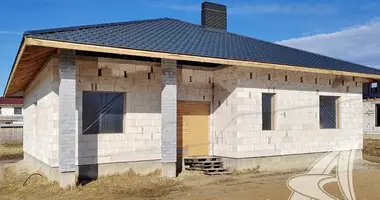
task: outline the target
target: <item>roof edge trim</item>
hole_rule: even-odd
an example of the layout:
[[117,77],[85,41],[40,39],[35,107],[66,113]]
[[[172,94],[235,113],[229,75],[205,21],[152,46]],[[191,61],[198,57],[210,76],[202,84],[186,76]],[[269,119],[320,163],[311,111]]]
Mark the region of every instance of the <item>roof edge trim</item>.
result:
[[190,61],[203,62],[237,66],[254,67],[274,69],[296,71],[319,73],[326,74],[330,74],[342,76],[351,76],[367,78],[380,79],[380,75],[372,74],[368,74],[355,72],[343,71],[324,69],[320,69],[305,67],[267,63],[248,61],[237,60],[208,57],[196,56],[192,55],[178,54],[163,52],[150,51],[124,48],[105,46],[89,44],[76,43],[42,39],[25,37],[24,40],[27,45],[31,45],[48,47],[57,48],[78,50],[87,51],[107,53],[111,53],[123,55],[128,55],[143,56],[148,57]]

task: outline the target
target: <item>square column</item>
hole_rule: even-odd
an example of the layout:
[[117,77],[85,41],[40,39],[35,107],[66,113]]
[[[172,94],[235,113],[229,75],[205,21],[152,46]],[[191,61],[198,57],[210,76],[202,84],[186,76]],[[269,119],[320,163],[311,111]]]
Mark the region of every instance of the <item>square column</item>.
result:
[[60,183],[60,187],[66,187],[75,185],[75,145],[76,139],[75,135],[76,127],[76,122],[75,124],[76,116],[75,114],[76,110],[76,65],[75,61],[76,57],[76,54],[74,50],[67,50],[61,49],[60,51],[59,74],[60,78],[59,89],[59,161]]
[[162,59],[161,63],[162,69],[162,81],[161,104],[161,153],[162,171],[164,176],[169,177],[176,177],[177,147],[177,61],[175,60]]

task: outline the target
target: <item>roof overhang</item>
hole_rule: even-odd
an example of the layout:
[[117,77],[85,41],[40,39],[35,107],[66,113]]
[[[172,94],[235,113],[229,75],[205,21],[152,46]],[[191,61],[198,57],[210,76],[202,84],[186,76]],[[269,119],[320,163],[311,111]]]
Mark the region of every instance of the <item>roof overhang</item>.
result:
[[147,57],[166,59],[180,60],[189,61],[220,64],[224,65],[253,67],[282,70],[286,70],[327,74],[341,76],[350,76],[366,78],[372,80],[380,80],[380,75],[374,74],[368,74],[353,72],[341,71],[315,68],[285,65],[247,61],[217,58],[178,54],[162,52],[158,52],[112,47],[88,44],[83,44],[58,41],[25,37],[21,45],[12,69],[4,94],[4,96],[10,96],[25,89],[28,84],[32,80],[49,57],[57,51],[57,49],[70,49],[75,50],[108,53],[123,55],[127,55]]
[[37,46],[30,45],[28,42],[28,38],[23,38],[12,68],[4,93],[4,97],[20,96],[22,90],[26,88],[26,87],[30,82],[36,75],[40,70],[43,65],[50,56],[56,52],[56,48]]

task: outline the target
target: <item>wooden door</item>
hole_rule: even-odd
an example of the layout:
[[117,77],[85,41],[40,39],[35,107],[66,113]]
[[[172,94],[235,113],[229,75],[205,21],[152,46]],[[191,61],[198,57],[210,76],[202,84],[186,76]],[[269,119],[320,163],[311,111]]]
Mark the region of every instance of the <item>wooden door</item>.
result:
[[204,103],[188,102],[178,102],[177,107],[177,141],[178,155],[179,157],[202,156],[208,155],[209,139],[209,104]]

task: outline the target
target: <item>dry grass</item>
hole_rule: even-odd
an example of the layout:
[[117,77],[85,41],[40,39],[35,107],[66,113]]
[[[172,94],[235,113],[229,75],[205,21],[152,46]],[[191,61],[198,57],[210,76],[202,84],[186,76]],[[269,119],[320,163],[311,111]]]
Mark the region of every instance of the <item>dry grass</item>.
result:
[[237,175],[251,174],[255,174],[259,173],[259,171],[260,167],[258,165],[256,168],[252,168],[240,170],[234,169],[232,170],[231,174],[236,176]]
[[375,156],[380,157],[380,140],[372,139],[365,139],[363,145],[363,154],[371,156]]
[[184,170],[186,171],[182,171],[179,175],[178,177],[181,178],[192,179],[196,179],[200,177],[204,177],[204,172],[200,171],[194,171]]
[[184,191],[186,188],[183,183],[177,180],[164,178],[159,176],[155,173],[143,176],[132,172],[128,172],[118,175],[107,176],[101,177],[97,180],[86,185],[64,190],[60,188],[58,184],[50,182],[45,178],[34,176],[29,179],[25,187],[22,186],[29,174],[25,172],[21,172],[16,174],[13,170],[9,168],[5,170],[5,180],[0,186],[0,199],[137,199],[155,199],[165,197],[170,193],[176,191]]
[[23,157],[23,149],[22,144],[4,144],[0,145],[0,160],[7,160],[21,158]]

